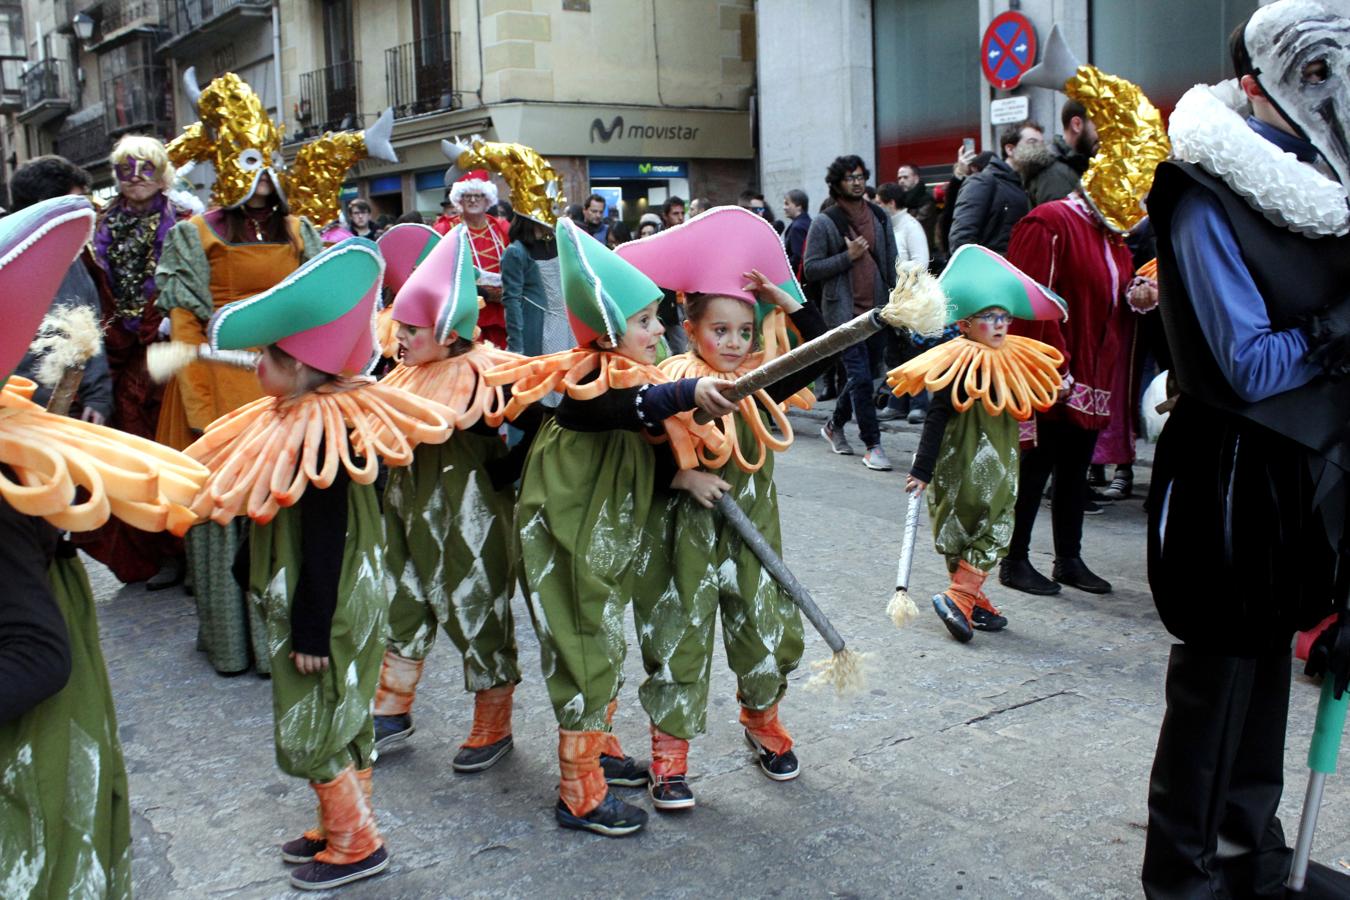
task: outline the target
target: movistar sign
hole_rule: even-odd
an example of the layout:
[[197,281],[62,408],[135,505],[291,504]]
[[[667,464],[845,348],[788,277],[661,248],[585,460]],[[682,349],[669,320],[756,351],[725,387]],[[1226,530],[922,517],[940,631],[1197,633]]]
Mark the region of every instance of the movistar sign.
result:
[[697,139],[700,127],[686,125],[674,120],[655,123],[643,121],[625,123],[623,116],[615,116],[607,126],[602,119],[597,118],[592,121],[590,129],[590,143],[607,143],[616,138],[634,140],[692,141]]

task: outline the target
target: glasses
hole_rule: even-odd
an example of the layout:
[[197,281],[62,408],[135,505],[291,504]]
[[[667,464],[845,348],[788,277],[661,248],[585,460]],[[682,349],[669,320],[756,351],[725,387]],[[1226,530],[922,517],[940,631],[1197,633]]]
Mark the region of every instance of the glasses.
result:
[[996,313],[983,313],[971,316],[972,320],[995,327],[1011,323],[1014,317],[1009,314],[1001,312]]
[[766,212],[766,206],[751,206],[750,209],[753,212],[761,215]]
[[867,174],[858,174],[849,174],[844,176],[843,181],[859,183],[865,183],[867,178]]

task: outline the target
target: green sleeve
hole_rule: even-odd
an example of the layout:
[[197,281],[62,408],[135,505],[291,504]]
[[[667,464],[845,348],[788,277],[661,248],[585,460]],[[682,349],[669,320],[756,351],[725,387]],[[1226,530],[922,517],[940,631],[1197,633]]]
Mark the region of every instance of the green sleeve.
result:
[[176,308],[186,309],[203,321],[208,320],[215,309],[210,290],[210,268],[196,225],[190,220],[179,223],[172,228],[166,240],[155,275],[158,294],[156,305],[166,313]]

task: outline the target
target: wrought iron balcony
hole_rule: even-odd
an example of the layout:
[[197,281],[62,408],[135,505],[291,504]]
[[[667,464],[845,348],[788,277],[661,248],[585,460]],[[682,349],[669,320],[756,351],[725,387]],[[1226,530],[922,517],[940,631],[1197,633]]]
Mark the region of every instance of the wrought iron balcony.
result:
[[164,135],[173,129],[170,119],[171,96],[166,69],[158,66],[142,66],[129,69],[105,80],[102,85],[102,96],[105,114],[105,125],[107,133],[114,136],[130,130],[141,130]]
[[354,60],[300,74],[300,99],[294,112],[299,127],[291,139],[296,140],[326,131],[351,129],[361,127],[360,102],[360,62]]
[[24,106],[24,97],[21,76],[27,61],[24,57],[0,57],[0,112],[7,113],[21,111]]
[[160,49],[172,49],[176,52],[188,53],[214,42],[221,43],[229,41],[241,17],[270,16],[271,0],[163,0],[161,22],[169,32]]
[[99,8],[100,16],[94,41],[90,45],[90,49],[97,51],[136,33],[160,31],[163,18],[161,0],[106,0]]
[[102,162],[106,162],[111,152],[111,141],[107,132],[103,118],[96,118],[91,121],[58,133],[53,141],[53,152],[83,167],[92,167]]
[[32,64],[20,76],[23,99],[19,119],[27,123],[39,125],[69,112],[71,104],[69,67],[65,60],[50,58]]
[[455,90],[454,65],[458,57],[459,36],[457,32],[444,32],[385,50],[388,104],[394,108],[396,118],[458,108],[462,105],[461,97]]

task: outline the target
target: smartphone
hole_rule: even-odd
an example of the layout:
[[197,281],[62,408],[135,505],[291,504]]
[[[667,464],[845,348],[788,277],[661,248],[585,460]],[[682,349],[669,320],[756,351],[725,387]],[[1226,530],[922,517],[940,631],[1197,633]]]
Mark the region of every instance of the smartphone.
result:
[[966,154],[973,154],[975,151],[975,139],[972,137],[963,138],[963,149]]

